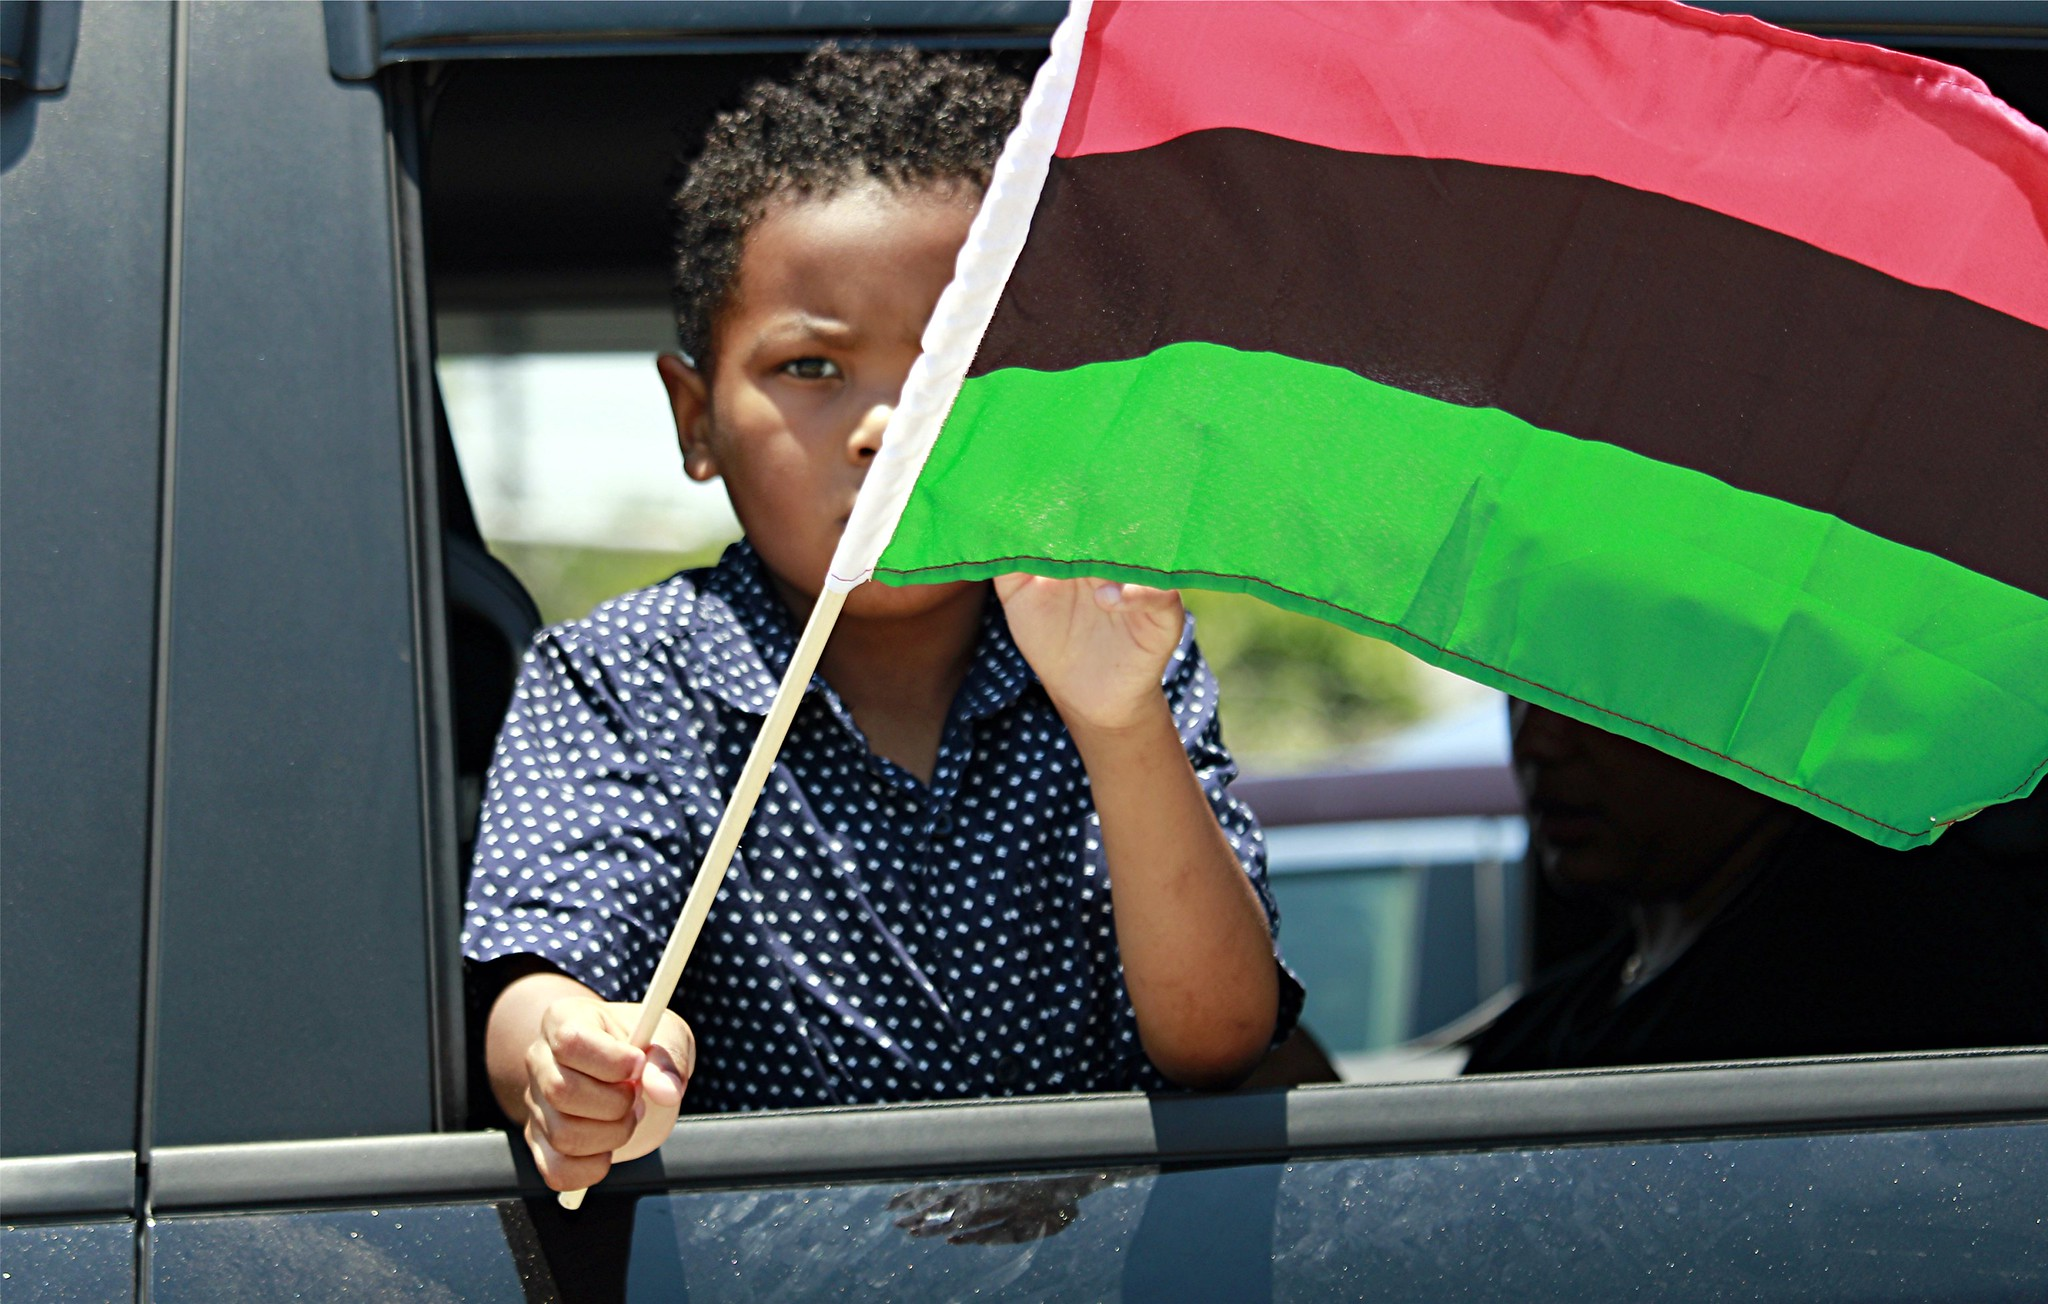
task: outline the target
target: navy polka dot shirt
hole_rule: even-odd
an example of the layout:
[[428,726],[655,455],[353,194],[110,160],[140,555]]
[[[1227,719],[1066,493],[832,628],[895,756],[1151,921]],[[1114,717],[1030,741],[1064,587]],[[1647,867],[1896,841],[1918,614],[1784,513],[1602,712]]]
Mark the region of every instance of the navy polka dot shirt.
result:
[[[1084,769],[1060,719],[1018,650],[991,595],[969,672],[950,710],[930,785],[871,752],[849,712],[824,680],[814,677],[685,974],[675,1005],[699,1038],[699,1061],[684,1107],[701,1111],[1166,1087],[1141,1050],[1120,967],[1099,830]],[[541,957],[611,1000],[641,998],[696,868],[794,647],[797,631],[748,544],[738,543],[716,565],[605,603],[586,619],[543,631],[527,656],[493,762],[466,905],[465,954],[478,962],[522,953]],[[1236,772],[1216,724],[1217,684],[1193,644],[1191,621],[1167,671],[1166,688],[1181,735],[1225,833],[1277,929],[1256,820],[1227,790]],[[1283,965],[1280,1037],[1292,1028],[1302,991]]]

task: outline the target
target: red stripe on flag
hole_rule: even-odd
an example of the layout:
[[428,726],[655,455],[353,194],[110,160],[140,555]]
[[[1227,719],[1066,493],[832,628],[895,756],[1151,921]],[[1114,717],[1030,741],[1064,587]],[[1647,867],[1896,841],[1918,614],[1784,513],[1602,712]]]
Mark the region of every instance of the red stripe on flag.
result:
[[1703,206],[1850,258],[1913,284],[1947,291],[2048,328],[2048,138],[1966,72],[1910,55],[1784,31],[1744,16],[1718,15],[1672,3],[1578,4],[1181,2],[1106,0],[1096,5],[1059,156],[1135,151],[1202,129],[1238,127],[1347,151],[1450,159],[1592,176]]

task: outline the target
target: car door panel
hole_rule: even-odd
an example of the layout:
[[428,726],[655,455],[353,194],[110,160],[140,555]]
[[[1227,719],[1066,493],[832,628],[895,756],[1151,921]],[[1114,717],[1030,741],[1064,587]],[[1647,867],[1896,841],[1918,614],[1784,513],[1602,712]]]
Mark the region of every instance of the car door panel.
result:
[[170,554],[154,1143],[159,1145],[426,1130],[435,1124],[428,971],[427,872],[409,463],[391,158],[379,88],[334,81],[327,72],[321,9],[308,4],[199,2],[185,8],[187,55]]
[[0,1156],[134,1149],[153,700],[170,101],[170,13],[166,6],[93,6],[81,14],[72,78],[61,96],[8,88],[0,121],[0,461],[0,736],[0,782],[7,808],[0,844]]

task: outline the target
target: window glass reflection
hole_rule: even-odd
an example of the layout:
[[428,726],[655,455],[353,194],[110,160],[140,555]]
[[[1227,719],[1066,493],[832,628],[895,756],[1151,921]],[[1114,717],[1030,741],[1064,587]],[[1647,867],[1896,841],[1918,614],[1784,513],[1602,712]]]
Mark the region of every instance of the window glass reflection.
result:
[[567,1300],[950,1300],[982,1295],[1021,1300],[1424,1300],[1495,1298],[1575,1304],[1589,1298],[1653,1297],[1879,1301],[2041,1298],[2048,1289],[2048,1257],[2037,1213],[2021,1195],[2048,1174],[2048,1126],[1320,1160],[1165,1171],[1130,1169],[941,1182],[861,1183],[799,1189],[675,1193],[614,1200],[611,1213],[578,1225],[537,1212],[551,1257],[586,1264],[601,1241],[627,1261],[588,1292],[561,1274]]
[[518,1204],[480,1204],[342,1209],[249,1215],[176,1217],[157,1220],[152,1230],[152,1299],[158,1303],[401,1298],[431,1304],[479,1302],[521,1304],[558,1298],[523,1226],[525,1213]]
[[679,1194],[642,1200],[635,1212],[629,1297],[735,1301],[840,1298],[952,1301],[988,1291],[1019,1300],[1113,1298],[1153,1181],[1151,1174],[1127,1171],[931,1183],[823,1187],[809,1190]]
[[25,1225],[0,1227],[0,1298],[11,1304],[105,1304],[133,1298],[135,1235],[133,1225],[125,1220],[67,1225]]

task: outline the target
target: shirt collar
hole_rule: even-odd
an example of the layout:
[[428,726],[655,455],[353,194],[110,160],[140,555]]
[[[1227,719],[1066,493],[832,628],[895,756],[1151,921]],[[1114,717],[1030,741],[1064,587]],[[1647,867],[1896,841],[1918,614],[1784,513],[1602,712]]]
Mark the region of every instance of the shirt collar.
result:
[[[690,641],[682,671],[690,683],[742,712],[765,716],[794,651],[799,632],[752,546],[744,540],[732,544],[699,582],[700,593],[723,602],[740,636],[732,637],[714,615]],[[1013,704],[1036,679],[1010,635],[1001,604],[991,595],[985,604],[970,668],[954,703],[954,711],[972,720],[994,714]],[[836,710],[840,703],[822,679],[814,675],[807,691],[825,695]]]
[[991,589],[985,602],[975,651],[969,670],[955,701],[954,710],[971,720],[995,714],[1011,705],[1036,681],[1035,675],[1012,639],[1002,605]]

